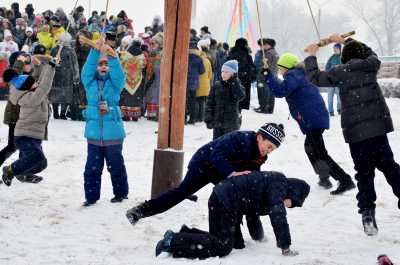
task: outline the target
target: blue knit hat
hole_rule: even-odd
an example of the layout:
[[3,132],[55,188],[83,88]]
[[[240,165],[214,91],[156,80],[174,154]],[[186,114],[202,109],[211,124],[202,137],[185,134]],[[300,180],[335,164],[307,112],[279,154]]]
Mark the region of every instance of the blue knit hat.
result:
[[336,43],[335,45],[334,43],[334,48],[338,48],[340,51],[342,47],[340,43]]
[[237,60],[228,60],[230,61],[226,61],[223,65],[221,71],[228,72],[234,74],[238,72],[238,67],[239,69],[238,62]]

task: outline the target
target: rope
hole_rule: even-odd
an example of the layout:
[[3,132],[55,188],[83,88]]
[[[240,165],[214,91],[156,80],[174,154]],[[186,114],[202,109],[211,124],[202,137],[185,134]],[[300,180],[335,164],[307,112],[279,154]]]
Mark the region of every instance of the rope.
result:
[[311,6],[309,0],[306,0],[307,2],[311,17],[312,17],[313,24],[316,32],[317,34],[318,40],[322,39],[321,38],[321,36],[316,22],[315,19]]
[[259,32],[261,43],[261,48],[263,60],[264,63],[265,56],[265,52],[263,46],[264,42],[263,41],[262,30],[260,18],[259,4],[258,0],[256,0],[257,15],[257,19],[259,28]]
[[67,26],[66,32],[68,32],[69,29],[71,24],[71,20],[75,18],[73,16],[74,14],[79,0],[76,0],[74,7],[72,11],[72,18],[70,18],[70,19]]

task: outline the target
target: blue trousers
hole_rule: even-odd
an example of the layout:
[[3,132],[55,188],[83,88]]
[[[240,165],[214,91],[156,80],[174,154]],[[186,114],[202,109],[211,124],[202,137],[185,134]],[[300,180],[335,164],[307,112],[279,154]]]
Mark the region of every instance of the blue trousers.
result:
[[91,144],[88,144],[88,152],[84,175],[84,183],[85,197],[88,202],[94,202],[100,199],[101,177],[104,166],[104,160],[106,161],[107,169],[110,174],[113,187],[113,193],[115,197],[126,197],[129,191],[127,179],[127,174],[122,153],[122,144],[107,146],[99,146]]
[[339,95],[339,88],[337,87],[333,87],[329,89],[328,96],[328,109],[329,113],[334,113],[333,103],[334,99],[335,94],[337,98],[337,111],[340,112],[341,110],[341,103]]
[[44,170],[47,166],[47,160],[43,152],[41,144],[42,142],[41,140],[23,136],[18,136],[20,137],[15,137],[15,144],[19,152],[19,159],[11,164],[14,177],[15,176],[34,174],[38,173]]

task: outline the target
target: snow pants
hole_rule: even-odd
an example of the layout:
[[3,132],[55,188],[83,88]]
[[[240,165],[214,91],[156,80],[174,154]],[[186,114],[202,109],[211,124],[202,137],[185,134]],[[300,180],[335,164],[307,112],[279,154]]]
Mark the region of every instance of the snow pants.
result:
[[85,197],[88,202],[95,202],[100,199],[101,181],[101,177],[104,166],[104,160],[106,161],[107,169],[111,176],[111,180],[113,188],[113,193],[115,197],[122,198],[126,197],[128,194],[128,189],[127,174],[122,153],[123,144],[119,144],[107,146],[99,146],[91,144],[88,144],[88,152],[84,175],[84,183]]
[[170,251],[176,259],[181,257],[195,259],[197,258],[204,259],[217,256],[222,257],[227,255],[231,252],[234,245],[236,225],[236,221],[219,200],[215,193],[212,193],[209,199],[208,205],[209,213],[209,232],[202,231],[197,229],[190,229],[193,231],[187,232],[181,232],[174,234],[173,238],[172,238]]
[[[400,166],[394,161],[393,153],[388,141],[387,135],[376,137],[359,142],[349,144],[356,172],[355,179],[357,180],[358,192],[357,196],[359,212],[366,209],[375,209],[376,194],[374,186],[375,169],[380,170],[384,175],[387,181],[392,188],[394,194],[400,199]],[[400,201],[399,199],[398,206],[400,209]]]
[[7,146],[3,148],[0,152],[0,166],[4,163],[6,159],[10,157],[17,149],[14,142],[14,132],[16,124],[15,123],[11,123],[7,126],[9,126],[8,135],[8,139]]
[[329,178],[329,176],[342,183],[351,180],[351,178],[329,155],[325,147],[324,142],[322,135],[325,129],[314,129],[306,134],[305,144],[304,142],[305,151],[313,167],[316,174],[318,174],[321,179]]
[[40,172],[44,170],[47,166],[47,160],[43,152],[41,144],[42,142],[41,140],[23,136],[16,136],[15,139],[15,144],[19,152],[19,159],[11,164],[13,176],[28,175],[35,174]]

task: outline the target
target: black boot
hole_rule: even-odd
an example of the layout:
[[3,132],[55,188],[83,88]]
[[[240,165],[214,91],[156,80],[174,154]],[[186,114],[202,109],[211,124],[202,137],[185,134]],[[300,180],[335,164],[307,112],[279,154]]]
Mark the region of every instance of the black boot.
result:
[[355,188],[355,184],[354,183],[351,179],[349,175],[348,177],[349,178],[345,181],[340,182],[336,190],[330,192],[331,195],[339,195],[344,193],[345,192]]
[[42,181],[44,179],[40,176],[36,176],[38,175],[29,174],[31,175],[26,175],[16,176],[16,180],[17,178],[20,182],[36,184]]
[[369,236],[374,236],[378,234],[378,228],[376,223],[375,214],[375,209],[366,209],[361,211],[362,217],[362,223],[364,228],[364,232]]
[[171,230],[167,230],[164,235],[164,238],[157,243],[155,251],[155,255],[158,256],[163,252],[170,252],[171,244],[172,239],[174,235],[174,232]]
[[126,196],[121,197],[117,196],[113,197],[110,201],[112,203],[119,203],[123,201],[124,199],[128,199],[128,197]]
[[82,205],[84,207],[88,207],[93,205],[97,202],[95,201],[90,201],[86,200]]
[[147,201],[137,206],[130,209],[126,212],[126,216],[129,221],[132,225],[135,225],[140,219],[151,216],[152,215],[150,209],[150,207]]
[[2,172],[3,172],[2,177],[2,179],[5,185],[10,186],[12,184],[12,180],[14,177],[11,166],[10,165],[8,166],[3,167]]
[[324,189],[328,189],[332,188],[332,184],[330,180],[329,179],[329,175],[328,177],[324,176],[319,176],[320,180],[318,183],[318,185],[324,188]]

